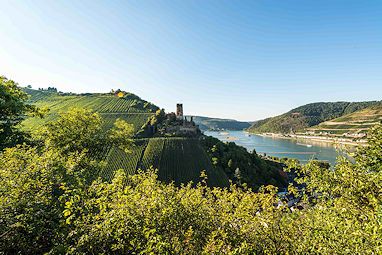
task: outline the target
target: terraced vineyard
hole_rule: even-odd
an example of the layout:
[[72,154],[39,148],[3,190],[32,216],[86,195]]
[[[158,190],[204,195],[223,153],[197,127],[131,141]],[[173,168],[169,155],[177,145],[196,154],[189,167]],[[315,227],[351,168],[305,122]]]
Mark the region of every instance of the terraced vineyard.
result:
[[382,103],[381,103],[352,113],[332,120],[321,123],[318,125],[308,129],[308,130],[316,132],[325,132],[334,134],[341,135],[345,133],[353,134],[366,133],[368,129],[382,121]]
[[138,131],[151,115],[159,108],[147,102],[132,94],[128,94],[123,98],[118,98],[109,94],[94,94],[72,95],[61,95],[57,93],[27,89],[26,90],[31,96],[29,101],[39,107],[47,107],[49,110],[49,114],[44,119],[34,118],[28,118],[23,123],[24,128],[28,130],[35,129],[47,122],[56,118],[60,112],[64,112],[68,110],[72,107],[76,107],[90,109],[100,113],[105,122],[105,129],[111,128],[116,119],[120,118],[134,125],[136,131]]

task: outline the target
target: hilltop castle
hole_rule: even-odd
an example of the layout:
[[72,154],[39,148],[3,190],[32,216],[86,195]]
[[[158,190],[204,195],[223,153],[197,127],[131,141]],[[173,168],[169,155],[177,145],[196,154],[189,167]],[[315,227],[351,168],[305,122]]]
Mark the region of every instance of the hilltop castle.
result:
[[198,125],[196,125],[191,115],[190,120],[187,120],[187,117],[183,115],[183,104],[178,103],[176,106],[176,113],[172,112],[168,114],[167,113],[167,118],[166,133],[173,134],[171,135],[190,136],[195,136],[201,133],[201,132]]
[[183,104],[178,103],[176,106],[176,115],[178,119],[182,119],[183,117]]

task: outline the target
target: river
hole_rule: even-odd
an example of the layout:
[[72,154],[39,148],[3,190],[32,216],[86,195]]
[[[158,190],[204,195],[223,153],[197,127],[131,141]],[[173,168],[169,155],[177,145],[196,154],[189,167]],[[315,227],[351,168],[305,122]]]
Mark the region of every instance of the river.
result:
[[332,166],[335,165],[336,159],[340,152],[330,143],[307,140],[296,140],[261,136],[253,134],[249,134],[243,131],[205,131],[204,134],[215,137],[223,141],[235,142],[236,144],[244,147],[251,152],[254,148],[258,154],[264,154],[278,157],[297,158],[301,163],[305,163],[311,159],[316,159],[329,162]]

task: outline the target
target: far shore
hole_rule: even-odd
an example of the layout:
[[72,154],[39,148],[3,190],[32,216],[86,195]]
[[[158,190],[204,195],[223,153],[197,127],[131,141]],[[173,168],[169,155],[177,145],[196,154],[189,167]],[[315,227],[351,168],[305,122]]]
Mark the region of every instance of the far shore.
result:
[[365,146],[366,144],[366,140],[364,141],[354,141],[347,138],[330,137],[324,136],[313,136],[309,135],[291,134],[271,133],[260,133],[255,135],[266,137],[271,137],[285,139],[289,139],[293,140],[300,139],[310,141],[324,142],[326,143],[337,144],[355,146],[362,145],[360,146]]

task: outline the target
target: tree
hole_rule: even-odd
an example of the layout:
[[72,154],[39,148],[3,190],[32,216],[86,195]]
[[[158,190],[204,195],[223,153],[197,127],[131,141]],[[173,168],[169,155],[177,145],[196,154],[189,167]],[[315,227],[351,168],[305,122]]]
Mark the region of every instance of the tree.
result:
[[238,168],[236,168],[234,174],[236,181],[237,179],[238,184],[241,184],[241,180],[242,178],[241,174],[242,176],[240,169]]
[[125,137],[130,137],[133,127],[120,120],[116,122],[116,126],[110,134],[111,138],[101,128],[102,120],[98,114],[87,110],[73,108],[45,126],[39,136],[40,146],[22,145],[6,149],[0,156],[0,253],[11,254],[17,253],[28,254],[39,254],[47,252],[61,253],[71,226],[71,218],[79,217],[81,212],[72,210],[72,205],[79,201],[80,197],[84,197],[89,186],[103,167],[102,161],[97,160],[92,152],[111,142],[116,138],[116,144],[128,149],[132,142]]
[[94,174],[95,164],[89,167],[87,155],[83,153],[74,153],[68,156],[53,148],[46,148],[42,150],[26,145],[19,145],[13,148],[7,148],[0,157],[0,253],[11,254],[40,254],[54,250],[59,250],[67,235],[69,227],[66,222],[68,217],[64,217],[65,203],[79,197],[86,188],[86,178],[90,177],[89,171]]
[[233,170],[233,166],[234,168],[232,159],[229,159],[228,163],[227,164],[228,168],[232,170]]
[[[306,249],[310,246],[320,250],[324,253],[343,253],[347,251],[352,253],[377,254],[382,253],[382,220],[382,145],[382,125],[378,125],[370,130],[367,147],[359,147],[354,156],[355,164],[344,157],[339,157],[334,170],[329,170],[313,161],[304,166],[299,166],[294,163],[288,167],[296,170],[298,177],[296,181],[300,184],[305,184],[306,188],[301,191],[303,204],[307,205],[307,209],[297,213],[293,223],[297,225],[299,230],[315,238],[300,238],[291,235],[289,242],[298,242]],[[290,225],[286,225],[290,232],[298,231]]]
[[37,108],[26,103],[28,97],[26,93],[20,88],[16,82],[9,80],[4,76],[0,76],[0,150],[6,147],[14,145],[23,141],[25,136],[26,135],[17,128],[18,124],[23,120],[26,114],[34,114],[41,115],[37,110]]
[[65,112],[60,114],[60,118],[57,119],[48,123],[39,130],[38,134],[38,138],[44,142],[47,147],[56,148],[67,154],[74,152],[93,151],[99,149],[105,142],[105,133],[102,129],[102,120],[99,114],[86,109],[72,108]]
[[123,150],[127,153],[131,152],[131,148],[134,144],[133,135],[134,137],[134,125],[130,124],[123,120],[118,118],[115,122],[113,127],[110,131],[108,137],[111,143]]

